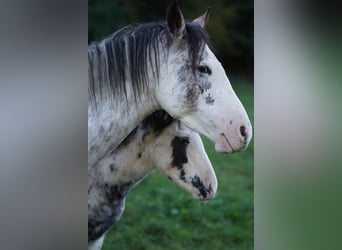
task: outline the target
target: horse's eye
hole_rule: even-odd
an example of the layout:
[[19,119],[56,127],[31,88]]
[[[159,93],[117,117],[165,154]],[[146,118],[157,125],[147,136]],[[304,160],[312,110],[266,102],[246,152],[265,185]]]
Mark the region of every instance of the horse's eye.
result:
[[208,66],[202,65],[203,66],[198,66],[198,71],[203,74],[207,74],[210,75],[211,74],[211,70]]
[[180,137],[180,140],[182,144],[187,145],[189,144],[189,140],[188,137]]

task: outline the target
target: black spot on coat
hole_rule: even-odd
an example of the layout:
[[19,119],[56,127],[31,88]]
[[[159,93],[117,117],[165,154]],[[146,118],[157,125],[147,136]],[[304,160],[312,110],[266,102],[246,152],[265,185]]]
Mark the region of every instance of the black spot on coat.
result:
[[186,148],[188,144],[183,142],[182,138],[176,136],[172,141],[171,143],[172,149],[172,155],[173,159],[172,161],[172,165],[176,167],[180,170],[180,179],[184,181],[185,182],[187,182],[185,176],[186,174],[183,165],[184,164],[188,162],[188,160],[186,152]]
[[172,149],[172,158],[173,156],[172,164],[173,166],[177,166],[178,167],[188,162],[186,151],[186,148],[188,144],[184,144],[179,136],[175,136],[171,143]]
[[208,187],[210,188],[206,188],[202,181],[201,180],[197,175],[195,175],[192,180],[192,185],[199,190],[200,194],[203,198],[206,198],[208,193],[211,193],[212,190],[210,186]]

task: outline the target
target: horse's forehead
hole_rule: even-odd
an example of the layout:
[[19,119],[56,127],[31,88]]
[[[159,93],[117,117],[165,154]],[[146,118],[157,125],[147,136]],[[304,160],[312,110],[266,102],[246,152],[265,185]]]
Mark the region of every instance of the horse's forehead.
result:
[[208,45],[205,45],[205,47],[203,51],[203,55],[202,56],[203,60],[207,60],[213,62],[218,62],[217,58],[216,57],[212,50],[210,49]]
[[211,50],[210,49],[208,45],[206,44],[205,43],[202,55],[203,60],[204,59],[211,57],[209,56],[214,56],[215,58],[215,56]]
[[206,46],[204,54],[205,52],[206,56],[205,58],[207,58],[205,59],[211,62],[211,64],[218,64],[216,65],[222,67],[221,64],[218,59],[213,52],[208,46]]

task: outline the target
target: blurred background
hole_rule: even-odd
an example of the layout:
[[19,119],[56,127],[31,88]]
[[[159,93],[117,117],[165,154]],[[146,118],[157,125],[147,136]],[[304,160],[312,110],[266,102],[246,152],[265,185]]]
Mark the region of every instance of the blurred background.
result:
[[[191,196],[157,172],[153,172],[129,194],[126,203],[126,209],[123,216],[106,238],[103,249],[214,249],[238,249],[242,250],[253,249],[254,239],[254,208],[253,199],[254,181],[253,176],[254,148],[252,140],[247,150],[241,153],[230,155],[217,154],[211,142],[203,138],[208,155],[215,169],[219,184],[217,196],[212,200],[204,203],[194,200]],[[185,18],[191,20],[203,14],[207,7],[211,6],[211,14],[207,27],[215,54],[223,65],[235,91],[241,100],[252,122],[254,117],[253,50],[253,0],[238,1],[234,0],[227,1],[217,0],[208,1],[182,0],[179,4]],[[90,0],[88,10],[88,43],[102,39],[119,29],[130,24],[165,20],[167,6],[170,1],[162,0],[157,1],[107,0],[100,1]]]

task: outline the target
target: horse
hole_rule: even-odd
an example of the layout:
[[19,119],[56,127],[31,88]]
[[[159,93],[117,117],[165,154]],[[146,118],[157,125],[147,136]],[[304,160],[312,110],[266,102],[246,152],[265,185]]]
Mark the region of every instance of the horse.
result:
[[252,136],[252,128],[247,113],[234,91],[222,66],[210,48],[209,37],[204,27],[209,18],[210,8],[201,16],[191,21],[186,21],[175,0],[167,11],[166,21],[146,23],[125,27],[99,42],[93,42],[88,47],[88,170],[94,167],[107,153],[116,148],[127,135],[147,116],[157,110],[162,109],[190,128],[210,139],[214,143],[216,152],[229,153],[241,151],[247,148]]
[[100,249],[105,235],[110,229],[120,218],[124,210],[126,195],[149,173],[155,169],[157,169],[169,179],[192,195],[194,199],[203,200],[209,200],[215,196],[217,189],[217,179],[210,161],[206,153],[201,139],[199,134],[188,128],[181,123],[170,116],[164,111],[160,110],[155,112],[142,121],[116,149],[110,152],[110,156],[106,158],[90,171],[88,181],[88,239],[89,249]]

